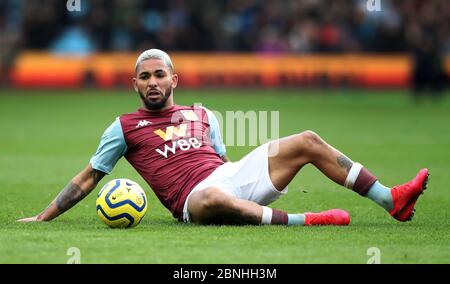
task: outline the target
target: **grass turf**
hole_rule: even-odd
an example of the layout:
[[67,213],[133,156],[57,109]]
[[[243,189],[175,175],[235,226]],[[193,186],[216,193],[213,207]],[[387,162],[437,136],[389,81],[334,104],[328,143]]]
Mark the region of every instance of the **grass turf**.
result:
[[[432,174],[428,190],[416,205],[417,212],[413,222],[398,223],[373,203],[329,181],[311,166],[305,167],[290,185],[290,192],[271,206],[291,212],[317,211],[332,208],[347,209],[353,218],[349,227],[218,226],[201,226],[178,223],[159,202],[145,183],[124,159],[119,162],[112,175],[104,178],[100,184],[114,178],[125,177],[135,180],[145,187],[149,200],[149,211],[140,225],[132,230],[111,230],[99,221],[95,211],[95,198],[99,188],[74,208],[54,221],[46,223],[19,224],[16,219],[37,214],[51,201],[70,179],[88,163],[104,130],[121,113],[134,111],[140,103],[133,92],[88,90],[66,91],[0,90],[0,179],[2,196],[0,210],[0,263],[66,263],[70,256],[66,254],[70,247],[80,248],[81,263],[366,263],[370,257],[367,252],[370,247],[380,248],[382,263],[450,263],[450,196],[447,192],[450,156],[450,101],[447,97],[438,105],[428,102],[415,106],[404,92],[271,90],[203,90],[199,91],[177,90],[175,99],[178,104],[190,104],[200,102],[208,108],[222,112],[229,111],[271,110],[280,112],[280,137],[310,129],[316,131],[327,141],[355,160],[364,164],[387,185],[402,183],[412,178],[420,167],[429,167]],[[254,147],[228,147],[228,155],[234,160],[241,158]]]

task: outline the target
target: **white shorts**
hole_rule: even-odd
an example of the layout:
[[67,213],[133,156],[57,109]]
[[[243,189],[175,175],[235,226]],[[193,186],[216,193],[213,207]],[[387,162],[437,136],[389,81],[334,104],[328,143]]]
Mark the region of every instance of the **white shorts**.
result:
[[216,187],[236,198],[255,202],[261,205],[267,205],[275,201],[282,195],[288,193],[288,186],[280,192],[274,186],[269,176],[268,157],[269,142],[255,149],[247,155],[237,162],[228,162],[220,166],[205,179],[197,185],[193,189],[188,196],[184,204],[183,213],[183,218],[184,222],[189,222],[190,218],[188,210],[188,204],[191,194],[196,191],[204,190],[209,187]]

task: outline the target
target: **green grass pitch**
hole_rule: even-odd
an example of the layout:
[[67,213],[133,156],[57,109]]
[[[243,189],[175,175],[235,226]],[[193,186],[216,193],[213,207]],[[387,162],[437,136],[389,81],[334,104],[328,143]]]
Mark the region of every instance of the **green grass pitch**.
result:
[[[104,130],[121,113],[134,111],[140,105],[137,97],[132,91],[64,91],[0,90],[0,183],[1,187],[0,226],[0,263],[66,263],[70,257],[67,253],[70,247],[80,248],[82,263],[290,263],[365,263],[369,260],[368,249],[374,247],[379,249],[381,263],[450,263],[450,196],[449,192],[450,158],[450,101],[447,96],[439,105],[428,102],[415,106],[405,92],[395,91],[231,90],[176,90],[175,97],[177,104],[201,103],[210,109],[220,111],[280,111],[280,136],[285,136],[309,129],[317,132],[327,141],[345,153],[354,160],[362,163],[378,176],[383,183],[390,186],[409,181],[421,167],[428,167],[432,173],[428,189],[418,202],[416,216],[412,222],[398,223],[372,202],[329,181],[317,170],[310,166],[305,167],[290,185],[289,193],[271,206],[291,212],[315,211],[337,208],[347,209],[353,218],[349,227],[218,226],[201,226],[178,223],[158,201],[150,189],[125,160],[121,160],[111,176],[104,177],[100,185],[114,178],[126,177],[138,182],[145,188],[149,201],[149,211],[139,226],[129,230],[113,230],[106,227],[98,218],[95,211],[95,198],[100,186],[93,193],[71,210],[50,223],[19,224],[15,220],[39,213],[90,159]],[[244,156],[253,147],[227,147],[231,159],[236,160]]]

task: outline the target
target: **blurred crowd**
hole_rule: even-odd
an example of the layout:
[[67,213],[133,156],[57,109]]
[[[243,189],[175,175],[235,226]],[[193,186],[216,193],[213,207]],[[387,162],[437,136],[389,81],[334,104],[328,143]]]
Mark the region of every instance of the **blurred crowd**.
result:
[[424,42],[439,46],[439,52],[450,53],[450,5],[447,0],[380,0],[382,11],[368,11],[367,0],[238,0],[167,0],[163,1],[149,0],[80,0],[81,11],[68,12],[66,8],[67,0],[1,0],[0,5],[0,24],[1,44],[5,47],[13,44],[26,49],[48,49],[63,52],[84,53],[94,51],[141,50],[150,46],[157,46],[165,50],[198,51],[226,51],[291,52],[297,53],[362,51],[373,52],[401,52]]
[[96,51],[138,51],[153,47],[171,51],[236,51],[270,53],[279,53],[368,52],[413,52],[419,62],[421,58],[437,60],[445,54],[450,54],[450,5],[448,0],[380,0],[381,11],[369,11],[366,0],[188,0],[88,0],[68,1],[74,3],[79,2],[80,11],[68,12],[66,0],[1,0],[0,5],[0,62],[7,65],[16,52],[25,49],[42,49],[60,53],[87,54]]

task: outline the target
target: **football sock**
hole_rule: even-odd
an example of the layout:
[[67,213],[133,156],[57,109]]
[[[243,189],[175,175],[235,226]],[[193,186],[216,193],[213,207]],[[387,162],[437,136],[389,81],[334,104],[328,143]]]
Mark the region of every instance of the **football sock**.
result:
[[393,208],[393,202],[392,198],[391,189],[381,184],[380,182],[376,181],[371,187],[368,192],[366,196],[367,197],[381,206],[390,212]]
[[266,225],[304,225],[305,223],[305,215],[303,214],[289,214],[283,211],[278,210],[263,206],[263,212],[262,217],[261,224]]
[[305,215],[303,214],[288,214],[288,225],[299,225],[304,226],[305,224]]
[[386,187],[376,180],[378,178],[371,173],[359,163],[354,163],[350,170],[345,182],[344,186],[356,192],[361,195],[366,197],[372,200],[384,208],[389,211],[393,209],[393,203],[390,188]]
[[345,182],[344,186],[354,191],[363,196],[366,196],[368,192],[372,186],[378,179],[359,163],[354,163],[350,170]]

